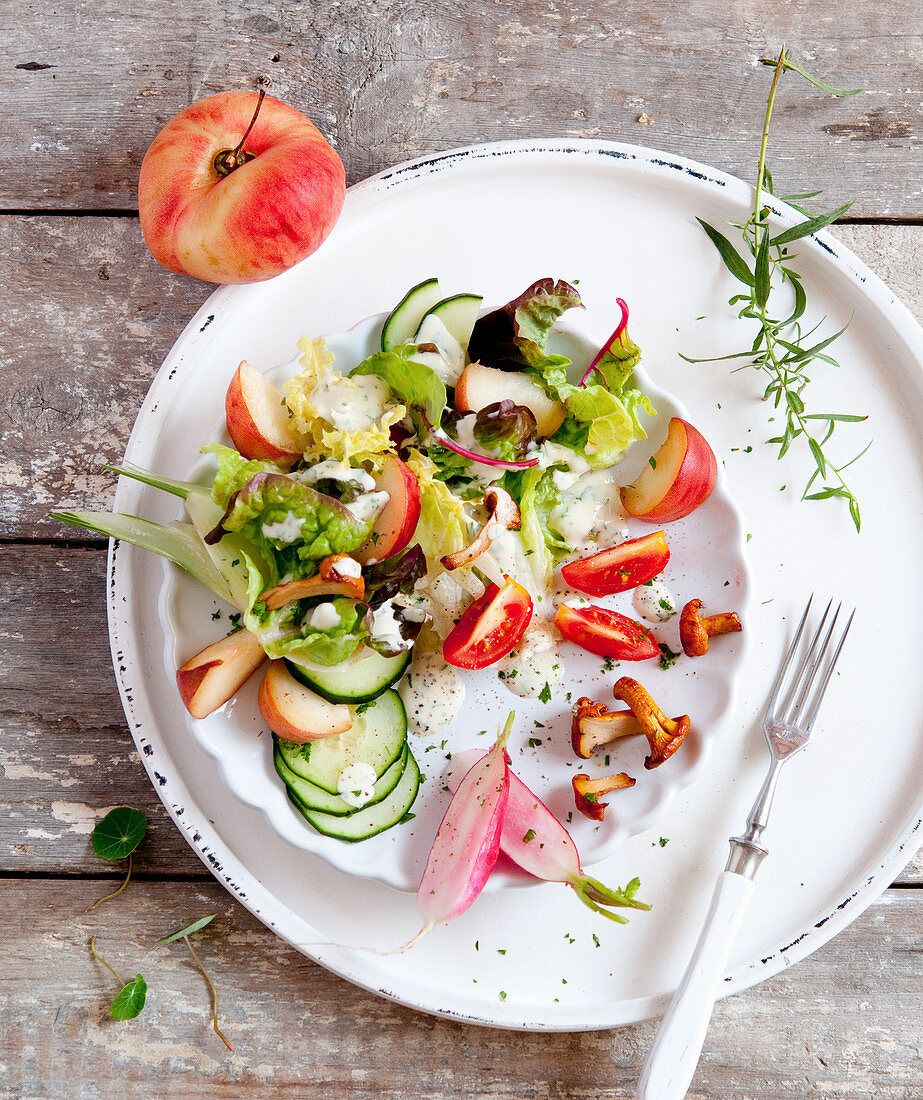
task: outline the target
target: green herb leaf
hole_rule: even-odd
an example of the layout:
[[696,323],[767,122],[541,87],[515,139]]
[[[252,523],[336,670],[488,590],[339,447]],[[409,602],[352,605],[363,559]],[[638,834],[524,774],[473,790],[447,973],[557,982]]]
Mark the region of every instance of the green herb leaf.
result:
[[[817,87],[837,96],[857,94],[852,91],[840,91],[819,80],[792,61],[784,46],[776,60],[760,59],[775,70],[767,101],[752,213],[745,223],[729,223],[741,231],[744,244],[754,258],[753,272],[732,243],[715,228],[698,219],[731,274],[750,288],[750,293],[736,293],[728,300],[740,317],[758,324],[748,350],[703,360],[680,356],[690,363],[743,359],[769,377],[762,396],[784,415],[784,430],[767,442],[779,447],[778,458],[782,460],[797,439],[805,442],[814,465],[800,499],[819,500],[842,497],[848,501],[850,514],[858,532],[860,525],[859,503],[843,478],[843,471],[865,453],[867,447],[849,462],[838,466],[823,452],[838,423],[861,423],[866,417],[847,413],[806,413],[804,391],[810,379],[806,371],[815,360],[837,366],[837,361],[825,351],[843,332],[845,328],[811,344],[808,339],[815,330],[804,332],[800,321],[807,309],[807,296],[799,273],[792,267],[787,245],[826,227],[851,208],[851,201],[824,214],[813,214],[798,207],[796,200],[814,198],[820,191],[787,195],[784,200],[801,211],[805,220],[771,237],[769,229],[770,209],[761,198],[775,189],[766,161],[771,115],[781,76],[787,71],[795,71]],[[789,283],[795,300],[790,314],[782,321],[769,311],[774,280],[777,286]],[[819,476],[829,482],[820,491],[809,492]],[[813,421],[823,423],[826,430],[813,434]],[[743,370],[746,363],[733,369]],[[669,667],[661,657],[662,667]]]
[[770,289],[769,250],[769,237],[768,231],[763,233],[756,255],[754,277],[754,299],[760,310],[764,308],[768,300]]
[[851,200],[826,214],[816,216],[796,225],[772,238],[771,243],[772,247],[780,247],[819,231],[836,220],[848,211],[856,200]]
[[148,819],[141,811],[128,807],[117,807],[104,816],[96,825],[91,835],[91,841],[94,852],[98,857],[109,860],[115,860],[125,858],[135,850],[144,838],[148,827]]
[[698,217],[698,221],[715,246],[722,258],[729,272],[740,281],[752,287],[754,283],[754,278],[747,264],[728,239],[716,229]]
[[114,1019],[122,1021],[132,1019],[138,1016],[143,1009],[146,1001],[147,985],[142,975],[137,973],[135,980],[126,983],[110,1004],[110,1014]]
[[192,934],[200,930],[210,923],[217,914],[211,914],[198,920],[183,928],[158,939],[157,942],[167,944],[181,938]]

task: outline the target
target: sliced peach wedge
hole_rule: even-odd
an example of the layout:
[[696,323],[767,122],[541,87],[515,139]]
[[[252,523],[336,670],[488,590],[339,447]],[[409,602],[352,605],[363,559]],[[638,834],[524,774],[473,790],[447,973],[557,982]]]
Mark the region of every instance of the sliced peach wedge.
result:
[[225,406],[227,427],[236,448],[245,458],[268,460],[284,465],[294,462],[301,454],[298,437],[292,426],[292,419],[285,405],[283,392],[259,371],[244,360],[237,369],[226,392]]
[[419,484],[412,470],[394,454],[385,457],[383,469],[376,481],[376,490],[387,492],[390,497],[375,521],[368,541],[351,555],[363,565],[377,563],[400,552],[409,544],[415,533],[420,514],[421,500]]
[[283,660],[274,660],[270,664],[259,689],[258,702],[260,712],[272,731],[283,740],[302,743],[322,739],[346,732],[353,724],[347,705],[330,703],[299,682],[289,673]]
[[474,362],[467,366],[459,379],[455,389],[455,406],[461,412],[477,412],[489,405],[505,398],[529,409],[535,418],[538,438],[548,438],[560,427],[566,417],[566,409],[563,403],[554,400],[547,395],[540,385],[523,373],[501,370]]
[[204,718],[229,700],[264,661],[265,653],[255,635],[246,630],[240,630],[208,646],[187,661],[176,673],[176,681],[180,696],[189,713],[195,718]]
[[691,513],[708,498],[714,487],[717,474],[716,458],[709,444],[697,429],[687,422],[674,416],[669,422],[667,438],[635,481],[621,489],[621,501],[627,513],[641,520],[659,525],[679,519]]

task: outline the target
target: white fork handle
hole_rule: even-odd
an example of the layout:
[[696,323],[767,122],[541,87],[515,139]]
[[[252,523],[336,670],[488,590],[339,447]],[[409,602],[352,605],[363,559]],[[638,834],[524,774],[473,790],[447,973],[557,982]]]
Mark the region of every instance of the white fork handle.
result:
[[730,871],[725,871],[718,877],[707,917],[694,952],[672,1002],[664,1017],[654,1043],[643,1068],[636,1100],[681,1100],[686,1094],[696,1069],[723,971],[738,929],[754,888],[754,880]]

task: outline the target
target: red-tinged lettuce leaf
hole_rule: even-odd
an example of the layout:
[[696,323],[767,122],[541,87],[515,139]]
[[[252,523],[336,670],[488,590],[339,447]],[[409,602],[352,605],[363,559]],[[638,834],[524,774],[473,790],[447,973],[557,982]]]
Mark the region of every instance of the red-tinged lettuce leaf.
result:
[[544,352],[549,332],[555,323],[567,309],[584,306],[576,289],[564,281],[545,278],[539,280],[506,305],[476,321],[468,347],[469,359],[498,369],[514,371],[521,370],[527,361],[524,357],[524,351]]

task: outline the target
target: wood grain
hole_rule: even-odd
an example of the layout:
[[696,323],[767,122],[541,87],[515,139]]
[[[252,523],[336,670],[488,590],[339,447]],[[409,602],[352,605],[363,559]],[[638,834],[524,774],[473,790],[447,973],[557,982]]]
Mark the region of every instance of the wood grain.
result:
[[[5,882],[6,919],[0,929],[4,967],[0,974],[0,1098],[66,1098],[80,1094],[98,1097],[273,1097],[465,1100],[472,1098],[625,1098],[631,1096],[656,1025],[644,1024],[603,1033],[527,1034],[468,1027],[418,1014],[358,990],[291,950],[234,903],[216,884],[134,883],[119,899],[87,916],[82,911],[100,893],[97,883]],[[919,946],[923,930],[923,899],[909,891],[892,891],[823,950],[758,987],[718,1004],[690,1099],[757,1100],[818,1096],[830,1100],[909,1100],[920,1095],[919,1024]],[[219,916],[196,940],[198,953],[217,984],[221,1026],[237,1049],[231,1055],[210,1029],[208,992],[183,943],[159,945],[157,938],[210,912]],[[123,977],[142,971],[149,985],[147,1006],[135,1022],[109,1020],[105,1006],[119,987],[89,953],[86,942],[97,934],[97,948]]]
[[0,208],[133,209],[140,159],[164,122],[194,99],[225,89],[264,87],[310,114],[339,150],[353,182],[411,156],[476,142],[542,136],[600,137],[636,142],[691,156],[750,179],[754,171],[770,74],[755,61],[787,42],[796,59],[833,83],[865,91],[839,102],[790,75],[783,84],[769,162],[787,192],[824,189],[832,206],[856,196],[855,215],[916,217],[923,215],[918,179],[906,172],[923,126],[920,8],[914,0],[846,6],[834,0],[780,4],[772,0],[704,0],[692,6],[631,0],[495,0],[474,10],[443,0],[338,0],[271,6],[252,0],[204,0],[197,4],[62,3],[51,7],[7,0],[0,88],[5,103],[14,104],[0,147]]
[[[210,292],[205,284],[165,272],[147,253],[136,220],[118,218],[0,217],[0,283],[7,291],[0,396],[0,537],[73,539],[74,531],[46,519],[52,507],[97,508],[110,505],[115,480],[98,465],[121,459],[136,413],[157,369],[185,325]],[[890,284],[918,318],[923,318],[923,226],[840,226],[838,234]]]

